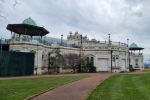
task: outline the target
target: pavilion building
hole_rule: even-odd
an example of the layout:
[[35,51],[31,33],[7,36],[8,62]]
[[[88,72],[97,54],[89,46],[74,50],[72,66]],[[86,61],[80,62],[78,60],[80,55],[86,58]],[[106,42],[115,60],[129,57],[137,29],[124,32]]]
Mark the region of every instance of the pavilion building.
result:
[[[44,36],[49,33],[45,28],[37,26],[36,22],[34,21],[30,18],[24,20],[22,24],[8,24],[7,29],[18,34],[18,36],[14,35],[11,40],[9,50],[13,51],[22,52],[34,52],[35,54],[35,59],[34,68],[37,70],[34,70],[34,74],[41,74],[48,70],[48,53],[54,49],[58,49],[59,48],[61,52],[61,54],[65,54],[74,53],[78,54],[78,55],[82,53],[83,54],[90,59],[91,62],[93,62],[97,72],[105,71],[110,72],[120,72],[124,71],[129,72],[129,64],[131,64],[134,68],[142,70],[144,69],[143,60],[144,59],[143,54],[139,52],[138,54],[132,52],[135,50],[142,50],[142,52],[144,48],[137,47],[137,45],[133,43],[129,48],[129,44],[118,42],[116,42],[110,41],[110,35],[109,37],[109,41],[99,41],[95,39],[89,40],[88,36],[83,36],[77,32],[76,31],[74,35],[71,31],[67,37],[67,40],[63,39],[63,35],[61,35],[61,39],[50,37]],[[63,66],[60,66],[59,72],[70,72],[74,70],[72,69],[64,69]]]

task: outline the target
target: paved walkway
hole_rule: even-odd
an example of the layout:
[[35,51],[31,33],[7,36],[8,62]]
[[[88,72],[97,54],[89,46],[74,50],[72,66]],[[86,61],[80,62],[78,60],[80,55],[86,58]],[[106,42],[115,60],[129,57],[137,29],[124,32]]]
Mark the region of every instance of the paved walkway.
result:
[[[67,84],[61,86],[57,88],[55,88],[55,89],[40,95],[32,99],[33,100],[82,100],[88,97],[89,93],[91,93],[97,85],[105,79],[113,75],[118,74],[116,73],[94,73],[96,74],[92,73],[94,74],[89,74],[93,76],[80,80]],[[133,74],[146,73],[148,72],[143,72],[139,70],[131,73],[119,73],[122,74]]]
[[84,79],[80,80],[67,84],[61,86],[43,94],[32,99],[33,100],[81,100],[87,97],[89,93],[91,93],[94,88],[103,80],[115,74],[113,73],[99,73],[97,74],[92,74],[92,76]]

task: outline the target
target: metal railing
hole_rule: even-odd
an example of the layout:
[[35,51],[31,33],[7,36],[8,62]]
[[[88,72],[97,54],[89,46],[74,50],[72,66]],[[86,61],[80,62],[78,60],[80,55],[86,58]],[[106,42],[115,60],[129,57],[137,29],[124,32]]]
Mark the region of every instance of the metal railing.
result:
[[1,38],[0,40],[0,44],[9,44],[10,43],[10,39],[5,39]]
[[38,38],[32,38],[32,39],[29,37],[25,37],[21,39],[22,38],[16,37],[12,37],[11,41],[23,41],[35,43],[39,43],[43,44],[47,46],[54,46],[58,47],[61,46],[66,47],[79,48],[81,47],[81,45],[71,44],[64,43],[63,40],[60,44],[60,42],[51,42],[44,40],[45,39],[40,37]]

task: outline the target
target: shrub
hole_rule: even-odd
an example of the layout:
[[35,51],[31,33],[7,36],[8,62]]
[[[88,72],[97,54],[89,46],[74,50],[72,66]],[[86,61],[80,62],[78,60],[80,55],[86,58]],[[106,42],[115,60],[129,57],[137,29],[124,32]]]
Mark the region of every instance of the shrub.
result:
[[[77,70],[77,73],[79,73],[79,70]],[[81,71],[82,71],[82,70],[81,69]]]
[[35,72],[37,69],[38,68],[34,68]]
[[53,72],[53,74],[59,74],[57,72]]
[[89,72],[92,73],[96,73],[96,67],[92,65],[94,64],[90,63],[89,64]]
[[130,71],[135,71],[135,70],[131,64],[130,67]]
[[43,75],[48,74],[48,71],[46,71],[42,73]]

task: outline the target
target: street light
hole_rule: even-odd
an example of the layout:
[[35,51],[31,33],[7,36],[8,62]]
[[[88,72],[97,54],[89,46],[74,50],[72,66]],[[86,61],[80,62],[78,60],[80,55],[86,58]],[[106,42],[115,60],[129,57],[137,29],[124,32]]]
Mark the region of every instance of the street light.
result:
[[82,34],[80,35],[81,37],[81,49],[82,47]]
[[109,41],[108,39],[110,45],[110,33],[108,35],[109,37]]
[[81,37],[81,46],[82,44],[82,34],[80,35]]
[[112,72],[112,54],[113,52],[111,47],[111,49],[111,74]]
[[[128,53],[129,55],[129,73],[130,71],[130,48]],[[129,49],[129,39],[127,39],[128,47]]]
[[63,44],[63,33],[61,36],[61,47]]
[[[111,47],[111,74],[112,72],[112,52],[113,54],[112,48],[112,44]],[[111,44],[110,41],[110,34],[108,34],[109,38],[109,44]]]

